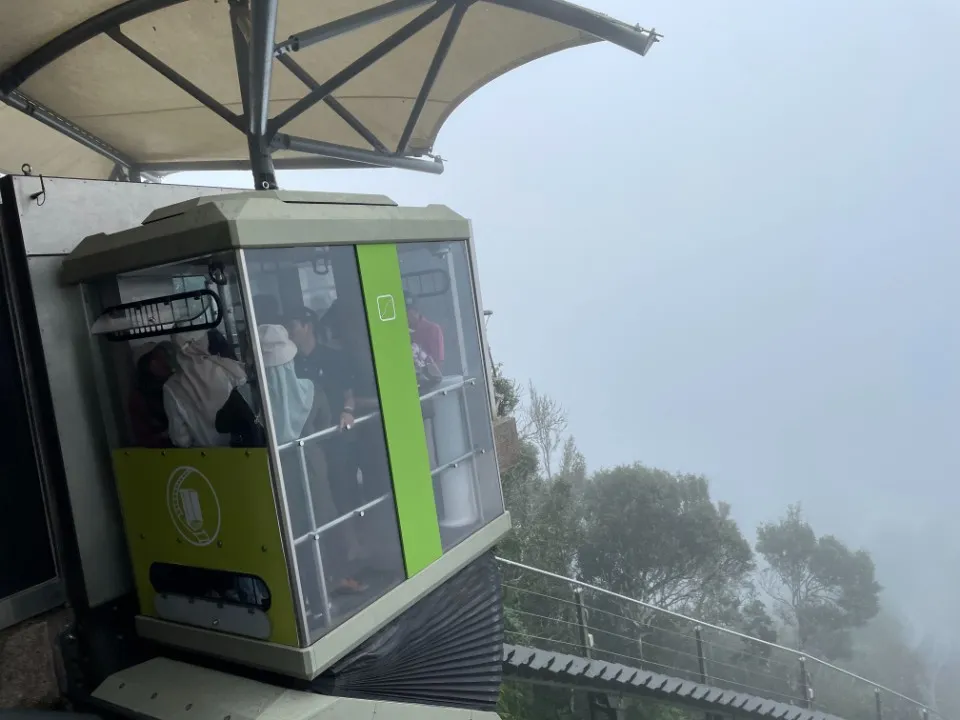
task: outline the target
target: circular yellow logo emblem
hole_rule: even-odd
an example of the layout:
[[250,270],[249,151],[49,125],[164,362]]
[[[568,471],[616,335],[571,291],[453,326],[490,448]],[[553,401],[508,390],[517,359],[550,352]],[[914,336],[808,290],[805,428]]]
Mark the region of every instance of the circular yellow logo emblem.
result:
[[208,545],[215,541],[219,533],[221,521],[221,512],[218,498],[210,481],[197,468],[182,466],[175,469],[169,477],[166,492],[168,511],[179,534],[190,544],[200,547]]

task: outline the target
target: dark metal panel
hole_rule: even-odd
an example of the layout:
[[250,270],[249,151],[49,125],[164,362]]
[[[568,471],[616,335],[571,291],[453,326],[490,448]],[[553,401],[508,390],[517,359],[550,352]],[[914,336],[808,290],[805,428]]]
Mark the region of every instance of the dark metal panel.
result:
[[473,562],[339,662],[313,683],[314,690],[325,694],[488,710],[496,707],[504,664],[504,623],[499,570],[491,552]]
[[598,660],[588,660],[571,655],[512,645],[504,645],[504,671],[507,675],[529,682],[564,686],[586,691],[595,691],[646,697],[728,715],[731,709],[736,709],[738,713],[760,719],[793,720],[841,720],[835,716],[800,708],[769,699],[650,672]]

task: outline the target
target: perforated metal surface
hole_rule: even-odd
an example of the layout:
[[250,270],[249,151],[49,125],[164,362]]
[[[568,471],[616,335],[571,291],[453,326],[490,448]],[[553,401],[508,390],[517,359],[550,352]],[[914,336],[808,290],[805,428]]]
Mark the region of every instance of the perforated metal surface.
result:
[[582,690],[595,690],[610,693],[648,697],[674,703],[687,705],[714,712],[777,720],[840,720],[835,716],[744,693],[716,687],[600,660],[506,644],[504,648],[504,674],[526,680],[575,687]]

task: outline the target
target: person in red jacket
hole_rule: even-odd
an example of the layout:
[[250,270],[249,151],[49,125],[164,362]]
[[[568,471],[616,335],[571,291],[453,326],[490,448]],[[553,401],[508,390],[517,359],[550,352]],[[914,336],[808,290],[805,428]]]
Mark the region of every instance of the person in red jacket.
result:
[[442,368],[445,356],[443,331],[440,325],[429,320],[421,313],[414,298],[408,295],[405,298],[408,321],[412,341],[435,362],[438,367]]

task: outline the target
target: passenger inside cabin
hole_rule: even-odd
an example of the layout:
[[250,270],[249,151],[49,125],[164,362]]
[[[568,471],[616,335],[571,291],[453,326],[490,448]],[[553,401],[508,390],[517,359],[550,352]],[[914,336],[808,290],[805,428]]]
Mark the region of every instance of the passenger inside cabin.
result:
[[[298,376],[295,363],[299,350],[283,325],[260,325],[258,329],[276,442],[281,447],[327,426],[330,420],[330,410],[321,387],[308,379]],[[308,442],[303,444],[303,450],[315,514],[324,521],[332,520],[353,508],[338,506],[333,494],[327,458],[329,446],[319,442]],[[363,592],[366,588],[363,584],[346,574],[346,567],[358,556],[360,546],[353,527],[348,523],[342,523],[330,533],[338,536],[344,562],[332,559],[328,580],[332,585],[334,592]],[[303,512],[303,508],[297,508],[294,512]]]
[[134,351],[135,367],[135,381],[128,400],[128,404],[134,443],[139,446],[149,448],[159,448],[170,447],[171,443],[168,430],[168,420],[164,405],[163,387],[174,372],[174,348],[171,342],[166,341],[159,343],[146,343],[140,346]]
[[344,397],[344,404],[340,412],[340,428],[350,432],[345,446],[352,451],[345,459],[344,475],[359,473],[362,482],[359,499],[352,507],[368,502],[390,491],[390,478],[382,429],[379,424],[365,421],[379,410],[379,397],[365,313],[360,300],[353,305],[338,298],[320,320],[324,338],[328,337],[329,347],[338,352],[340,366],[334,380],[339,386],[336,397]]
[[[350,359],[343,349],[331,345],[327,323],[321,321],[313,310],[302,306],[285,318],[290,337],[298,349],[295,364],[297,376],[309,380],[322,390],[328,401],[329,412],[326,418],[316,417],[318,430],[338,423],[342,429],[352,428],[356,410]],[[361,505],[357,476],[358,465],[356,444],[353,437],[333,439],[327,443],[326,454],[331,476],[334,504],[346,512]],[[323,320],[328,320],[329,309]]]
[[258,325],[279,325],[283,324],[281,310],[279,302],[275,296],[267,294],[258,294],[253,297],[253,304],[256,317],[256,321]]
[[234,361],[238,360],[235,350],[224,335],[218,330],[212,329],[207,331],[208,339],[208,346],[211,354],[222,358],[226,358]]
[[443,366],[445,356],[444,339],[443,331],[440,325],[426,318],[422,313],[418,303],[412,295],[406,294],[405,300],[407,315],[412,341],[429,356],[436,364],[439,369]]
[[215,355],[210,352],[208,333],[203,331],[174,334],[176,348],[175,363],[178,371],[163,384],[163,403],[169,423],[168,433],[172,444],[177,447],[205,447],[228,446],[232,440],[231,433],[217,430],[217,416],[233,393],[247,383],[246,368],[237,361]]
[[297,345],[291,340],[285,327],[277,324],[260,324],[258,329],[277,445],[284,445],[300,438],[314,411],[315,385],[310,379],[297,377],[294,361],[298,353]]

